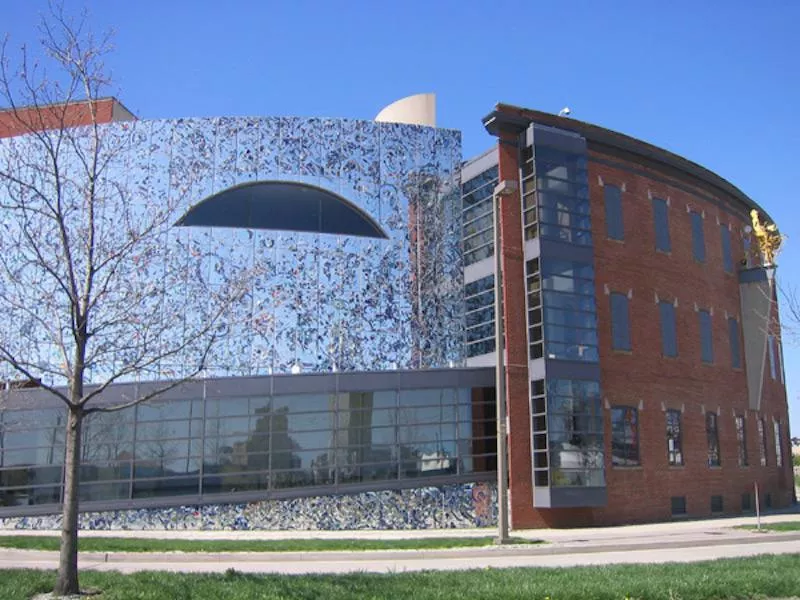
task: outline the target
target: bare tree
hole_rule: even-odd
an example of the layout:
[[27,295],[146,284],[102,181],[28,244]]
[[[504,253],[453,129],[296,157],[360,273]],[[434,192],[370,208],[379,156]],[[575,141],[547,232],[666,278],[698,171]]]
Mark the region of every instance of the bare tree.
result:
[[[191,189],[192,164],[185,164],[173,193],[150,199],[147,186],[129,184],[124,177],[130,148],[137,135],[137,123],[102,125],[97,104],[111,83],[103,60],[110,50],[110,36],[96,38],[87,29],[86,15],[73,20],[55,3],[40,24],[42,60],[33,60],[34,53],[22,46],[18,62],[12,62],[7,37],[0,50],[0,103],[7,105],[4,115],[22,135],[0,141],[0,312],[5,322],[0,335],[0,376],[37,382],[66,406],[63,515],[60,560],[55,595],[79,593],[77,562],[79,470],[83,420],[92,413],[116,411],[146,401],[202,372],[215,341],[225,333],[221,326],[231,311],[244,303],[246,274],[242,270],[213,285],[199,277],[187,284],[187,262],[166,260],[174,234],[172,228]],[[145,394],[127,398],[116,405],[97,401],[112,383],[135,379],[167,379],[172,379]],[[75,128],[76,117],[89,124]],[[179,364],[183,369],[174,372],[167,369]]]

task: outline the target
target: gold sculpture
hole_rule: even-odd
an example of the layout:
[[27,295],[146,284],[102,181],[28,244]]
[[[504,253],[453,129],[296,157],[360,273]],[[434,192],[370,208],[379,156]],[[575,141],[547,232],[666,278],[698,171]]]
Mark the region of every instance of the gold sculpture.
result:
[[765,265],[774,265],[775,258],[779,252],[783,241],[783,237],[779,232],[775,223],[762,223],[757,210],[753,208],[750,213],[754,233],[758,244],[758,248],[763,256]]

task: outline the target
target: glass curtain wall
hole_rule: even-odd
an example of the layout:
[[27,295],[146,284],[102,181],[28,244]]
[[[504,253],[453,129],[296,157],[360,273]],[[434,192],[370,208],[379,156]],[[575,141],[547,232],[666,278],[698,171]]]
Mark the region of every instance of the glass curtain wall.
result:
[[[148,498],[234,494],[238,492],[297,490],[300,496],[303,488],[347,489],[349,483],[380,489],[389,483],[436,477],[468,481],[478,473],[495,468],[494,395],[490,388],[430,388],[336,393],[188,399],[146,403],[122,412],[90,414],[85,424],[81,460],[81,500],[103,502]],[[43,410],[7,410],[0,413],[0,507],[60,503],[64,444],[64,411],[57,409]]]
[[[586,147],[584,139],[552,128],[532,125],[524,135],[520,156],[522,191],[523,228],[526,240],[539,240],[539,254],[526,257],[526,277],[528,310],[529,358],[534,361],[544,359],[545,380],[531,381],[532,445],[535,487],[551,489],[534,497],[543,499],[545,506],[557,506],[564,494],[553,495],[554,488],[601,488],[605,486],[603,417],[600,388],[595,366],[599,361],[597,322]],[[584,500],[592,505],[599,496],[572,496],[566,501],[574,505]]]

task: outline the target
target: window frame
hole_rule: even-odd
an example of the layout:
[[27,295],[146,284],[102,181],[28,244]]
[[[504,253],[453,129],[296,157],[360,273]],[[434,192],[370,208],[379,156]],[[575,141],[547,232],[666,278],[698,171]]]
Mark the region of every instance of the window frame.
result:
[[723,223],[720,223],[721,254],[722,254],[723,269],[725,273],[732,274],[734,271],[731,234],[727,224]]
[[742,369],[741,342],[739,323],[737,317],[728,317],[728,326],[729,346],[731,357],[731,367],[735,369]]
[[[682,447],[682,414],[680,410],[674,409],[667,409],[665,412],[665,430],[667,446],[667,456],[669,466],[681,467],[685,465],[685,459]],[[671,424],[670,417],[675,417],[675,423]]]
[[[611,344],[613,350],[617,350],[630,352],[632,349],[629,299],[627,294],[620,292],[611,292],[609,296],[609,306],[611,318]],[[615,305],[615,300],[622,301],[622,305],[618,304]],[[618,311],[623,311],[624,315],[620,315]],[[622,316],[622,321],[618,318]]]
[[749,461],[747,449],[746,420],[744,415],[735,415],[735,423],[737,439],[738,455],[738,463],[740,467],[745,467],[749,466]]
[[721,467],[721,452],[719,440],[718,415],[710,410],[705,416],[706,435],[708,450],[708,458],[707,463],[709,467]]
[[692,235],[692,253],[694,260],[700,263],[706,263],[707,259],[704,231],[704,218],[701,212],[694,211],[690,211]]
[[[653,197],[651,204],[653,212],[653,218],[655,238],[655,247],[656,251],[671,254],[671,240],[669,224],[669,205],[668,201],[657,197]],[[663,222],[659,219],[659,215],[663,215]],[[660,223],[663,227],[659,229]],[[660,209],[663,205],[663,211]]]
[[714,364],[713,336],[713,325],[712,316],[710,310],[704,309],[697,310],[698,318],[698,323],[700,338],[701,361],[705,364]]
[[[675,307],[673,302],[659,301],[658,305],[661,335],[662,341],[662,356],[666,357],[673,358],[678,356],[677,321]],[[666,325],[662,309],[662,305],[670,307],[672,323],[671,331],[674,351],[674,353],[667,353],[668,348],[666,341],[667,339],[665,335]]]
[[604,211],[606,223],[606,238],[620,242],[625,240],[624,229],[624,218],[622,202],[622,191],[621,187],[611,184],[604,184]]
[[[641,466],[640,438],[639,411],[636,407],[624,405],[611,406],[610,414],[611,424],[611,450],[612,466],[624,468]],[[627,429],[623,429],[622,443],[624,447],[633,448],[631,452],[618,456],[615,450],[615,445],[617,429],[615,427],[615,413],[621,413],[622,423],[629,423],[628,415],[633,414],[632,427],[632,435],[629,441]],[[619,460],[624,462],[616,462]]]

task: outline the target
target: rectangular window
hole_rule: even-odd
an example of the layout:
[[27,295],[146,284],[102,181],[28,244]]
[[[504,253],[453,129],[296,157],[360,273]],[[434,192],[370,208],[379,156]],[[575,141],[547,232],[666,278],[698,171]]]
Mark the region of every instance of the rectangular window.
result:
[[741,368],[741,355],[740,342],[739,325],[737,319],[730,317],[728,319],[728,325],[729,341],[731,356],[731,364],[733,368]]
[[774,420],[774,437],[776,460],[776,465],[781,468],[783,464],[782,449],[780,430],[780,421]]
[[731,247],[730,229],[729,231],[727,224],[720,224],[720,229],[723,265],[725,272],[729,273],[733,273],[733,261]]
[[743,512],[752,511],[752,497],[750,493],[744,493],[741,497],[741,508]]
[[710,501],[710,507],[711,513],[722,513],[724,509],[723,508],[723,496],[719,495],[712,495]]
[[668,206],[667,201],[657,198],[653,198],[652,202],[654,218],[655,235],[656,243],[656,249],[663,252],[671,252],[671,243],[669,229]]
[[708,466],[713,467],[720,466],[721,462],[720,456],[719,439],[716,413],[708,412],[706,415],[706,431],[708,447]]
[[777,376],[777,371],[775,345],[775,337],[771,335],[768,338],[768,349],[769,359],[770,375],[771,379],[775,380]]
[[604,187],[605,211],[607,237],[616,240],[623,240],[624,236],[623,215],[622,211],[621,192],[620,188],[616,186],[606,184]]
[[611,412],[612,444],[612,465],[617,466],[636,466],[640,464],[639,451],[638,410],[631,407],[612,407]]
[[746,425],[744,415],[737,415],[735,418],[738,447],[738,458],[739,466],[743,467],[748,465],[748,459],[746,437]]
[[677,410],[666,410],[666,432],[668,456],[668,464],[674,466],[682,466],[684,462],[682,451],[681,426],[681,413]]
[[696,212],[691,212],[692,238],[692,246],[694,259],[700,262],[705,262],[706,258],[705,251],[704,233],[703,224],[703,218],[701,214]]
[[768,463],[767,456],[767,444],[765,427],[764,418],[759,418],[757,422],[758,428],[759,445],[760,455],[760,463],[762,467],[766,467]]
[[671,497],[671,511],[673,516],[678,515],[682,515],[686,514],[686,499],[684,495],[679,497]]
[[677,348],[676,325],[675,308],[672,302],[659,302],[659,309],[661,326],[662,346],[662,353],[664,356],[673,357],[677,356]]
[[709,311],[703,310],[699,310],[698,315],[700,332],[701,350],[701,358],[704,363],[713,363],[713,350],[712,331],[711,316]]
[[610,295],[611,301],[611,319],[612,341],[612,348],[616,350],[631,350],[630,329],[628,299],[627,295],[622,293],[613,293]]

